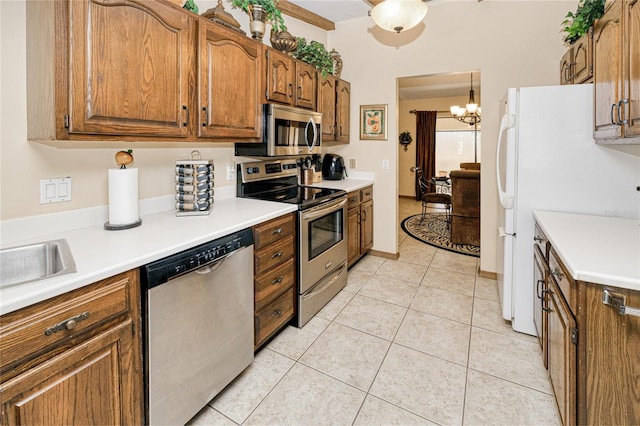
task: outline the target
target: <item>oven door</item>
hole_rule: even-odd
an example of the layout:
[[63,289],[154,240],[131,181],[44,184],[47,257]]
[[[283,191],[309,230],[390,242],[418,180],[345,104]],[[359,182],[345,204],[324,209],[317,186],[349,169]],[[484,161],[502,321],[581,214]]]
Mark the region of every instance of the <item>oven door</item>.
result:
[[346,261],[347,257],[346,218],[347,218],[346,197],[341,197],[312,208],[299,212],[299,232],[300,244],[299,263],[300,285],[299,293],[303,294],[330,272]]

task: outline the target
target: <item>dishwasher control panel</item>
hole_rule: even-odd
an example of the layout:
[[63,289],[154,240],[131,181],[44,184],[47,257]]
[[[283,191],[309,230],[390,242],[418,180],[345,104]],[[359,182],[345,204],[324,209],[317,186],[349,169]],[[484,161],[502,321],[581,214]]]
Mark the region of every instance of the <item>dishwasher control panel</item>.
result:
[[253,244],[253,234],[251,229],[249,228],[243,230],[192,248],[176,254],[169,256],[146,265],[141,268],[141,279],[146,288],[151,288],[164,283],[174,278],[222,259],[235,251]]

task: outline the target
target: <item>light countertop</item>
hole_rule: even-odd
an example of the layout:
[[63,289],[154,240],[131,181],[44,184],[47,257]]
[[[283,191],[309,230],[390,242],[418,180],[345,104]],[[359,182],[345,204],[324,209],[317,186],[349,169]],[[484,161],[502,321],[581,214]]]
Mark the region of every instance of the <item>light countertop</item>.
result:
[[345,191],[349,192],[364,188],[370,186],[374,184],[374,180],[364,179],[354,179],[349,178],[342,180],[323,180],[322,182],[314,183],[307,186],[345,190]]
[[142,216],[142,225],[132,229],[116,231],[105,231],[102,224],[37,237],[6,246],[16,246],[37,241],[45,241],[65,238],[68,242],[76,264],[77,272],[0,290],[0,313],[4,314],[81,287],[193,247],[297,210],[297,205],[232,197],[215,201],[211,214],[204,216],[175,217],[175,210]]
[[584,281],[640,291],[640,220],[601,216],[543,211],[534,211],[534,217],[558,254],[574,279]]

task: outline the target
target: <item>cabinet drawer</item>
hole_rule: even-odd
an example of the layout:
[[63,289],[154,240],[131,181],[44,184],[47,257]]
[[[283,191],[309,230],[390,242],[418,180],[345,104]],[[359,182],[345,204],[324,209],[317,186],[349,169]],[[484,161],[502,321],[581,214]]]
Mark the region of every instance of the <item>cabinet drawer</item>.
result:
[[288,261],[263,275],[255,278],[255,310],[258,311],[275,298],[279,294],[289,288],[293,287],[295,282],[295,272],[293,259],[289,259]]
[[80,334],[98,324],[131,311],[134,301],[130,300],[130,286],[136,281],[132,279],[132,274],[123,274],[112,278],[54,298],[3,316],[0,328],[0,352],[2,356],[1,367],[17,362],[26,356],[36,356],[42,351]]
[[371,186],[368,187],[360,190],[360,201],[363,202],[371,200],[373,195],[373,190]]
[[295,243],[291,235],[284,239],[261,249],[255,252],[254,261],[254,274],[258,275],[279,264],[292,257],[295,251]]
[[294,296],[294,290],[291,288],[263,309],[256,313],[255,318],[255,345],[258,346],[260,344],[284,324],[293,318],[294,314],[294,306],[293,302]]
[[293,215],[287,215],[256,226],[254,228],[254,245],[256,250],[261,248],[271,243],[279,240],[293,233],[294,224]]
[[549,267],[551,276],[552,276],[560,289],[566,301],[574,315],[577,313],[577,294],[575,281],[573,279],[569,274],[566,268],[561,261],[559,257],[552,246],[549,253]]
[[359,205],[360,201],[360,192],[358,191],[352,191],[354,192],[349,192],[347,196],[347,207],[350,208]]

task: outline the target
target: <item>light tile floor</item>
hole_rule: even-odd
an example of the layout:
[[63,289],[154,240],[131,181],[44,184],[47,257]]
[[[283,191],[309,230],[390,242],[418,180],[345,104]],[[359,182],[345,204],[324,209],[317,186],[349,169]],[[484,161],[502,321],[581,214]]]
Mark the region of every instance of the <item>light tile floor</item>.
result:
[[[350,270],[347,286],[302,329],[288,327],[256,355],[254,363],[248,368],[189,423],[196,425],[438,425],[560,425],[552,391],[541,358],[541,352],[535,337],[514,332],[500,316],[497,282],[477,276],[478,262],[475,258],[440,250],[415,240],[399,229],[399,260],[367,256]],[[419,202],[401,199],[399,205],[401,219],[420,212]]]

